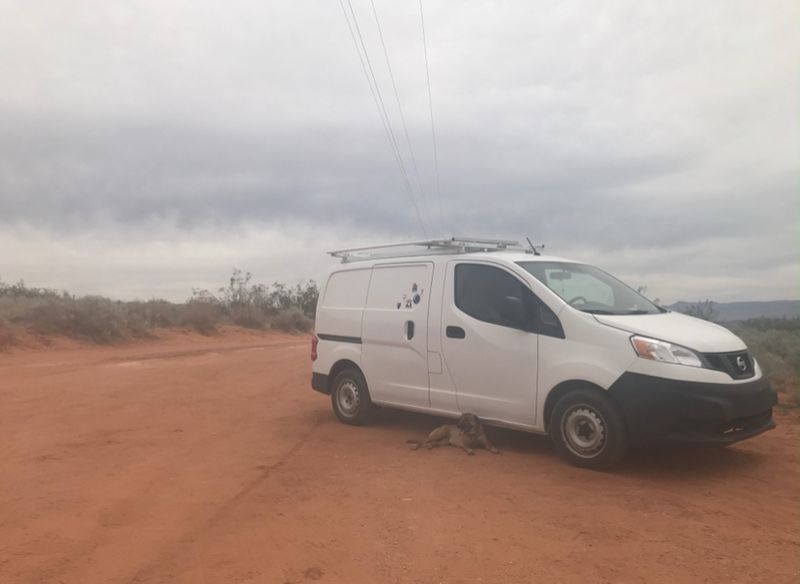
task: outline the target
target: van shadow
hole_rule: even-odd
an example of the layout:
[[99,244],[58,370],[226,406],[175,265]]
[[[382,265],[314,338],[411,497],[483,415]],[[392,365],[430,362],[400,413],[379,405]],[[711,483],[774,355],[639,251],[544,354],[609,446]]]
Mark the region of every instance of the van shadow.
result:
[[[385,408],[381,408],[374,419],[373,426],[401,431],[408,434],[407,438],[423,439],[435,428],[444,424],[454,424],[456,420],[433,415]],[[485,430],[491,442],[502,452],[510,452],[524,454],[533,454],[543,457],[557,459],[558,457],[551,445],[548,437],[514,430],[486,425]]]
[[674,446],[643,450],[634,450],[618,469],[617,473],[633,478],[666,480],[680,482],[689,482],[713,477],[717,479],[738,475],[745,471],[750,472],[767,463],[767,457],[759,453],[740,449],[735,446],[725,448],[706,446],[702,447],[682,446]]
[[[767,463],[767,457],[762,454],[737,448],[673,446],[649,449],[634,449],[620,465],[607,473],[614,476],[638,479],[656,479],[663,481],[689,482],[709,478],[722,478],[753,470]],[[493,444],[502,452],[531,455],[544,460],[557,462],[567,468],[568,463],[562,460],[553,447],[548,436],[539,435],[499,427],[487,426],[486,431]],[[422,439],[432,430],[440,425],[454,423],[453,419],[413,412],[383,408],[377,411],[373,426],[399,432],[410,438]]]

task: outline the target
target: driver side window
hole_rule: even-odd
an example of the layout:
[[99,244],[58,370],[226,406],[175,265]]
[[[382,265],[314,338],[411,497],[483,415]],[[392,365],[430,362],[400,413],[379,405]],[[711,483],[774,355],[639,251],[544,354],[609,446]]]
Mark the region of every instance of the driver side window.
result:
[[465,313],[481,321],[493,324],[556,337],[564,338],[563,329],[557,317],[523,282],[504,270],[483,264],[471,264],[465,263],[456,265],[454,294],[456,306]]

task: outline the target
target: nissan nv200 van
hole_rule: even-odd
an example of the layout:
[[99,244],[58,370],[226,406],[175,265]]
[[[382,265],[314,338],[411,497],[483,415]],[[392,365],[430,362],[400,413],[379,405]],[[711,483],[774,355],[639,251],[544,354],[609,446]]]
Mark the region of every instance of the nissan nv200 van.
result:
[[320,290],[312,348],[312,388],[329,396],[336,416],[345,424],[364,424],[376,405],[450,417],[472,412],[489,424],[540,434],[549,434],[558,452],[574,465],[605,470],[619,461],[632,444],[683,443],[727,445],[775,428],[771,413],[777,397],[743,341],[719,325],[662,308],[601,269],[577,261],[547,256],[504,240],[449,239],[330,252],[343,261],[331,269]]

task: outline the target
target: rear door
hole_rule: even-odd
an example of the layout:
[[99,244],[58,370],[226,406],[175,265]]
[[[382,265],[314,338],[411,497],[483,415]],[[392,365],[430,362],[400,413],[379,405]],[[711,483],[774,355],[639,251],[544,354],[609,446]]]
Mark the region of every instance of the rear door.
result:
[[429,407],[429,388],[427,348],[428,313],[430,302],[430,289],[434,265],[430,262],[419,262],[374,266],[372,273],[363,321],[362,338],[362,364],[372,397],[375,401],[420,407]]

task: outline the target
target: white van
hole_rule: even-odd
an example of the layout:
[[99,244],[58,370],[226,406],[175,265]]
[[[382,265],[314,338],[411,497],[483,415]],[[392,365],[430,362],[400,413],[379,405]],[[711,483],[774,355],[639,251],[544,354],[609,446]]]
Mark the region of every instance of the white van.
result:
[[452,417],[472,412],[489,424],[550,435],[558,451],[575,465],[606,469],[621,459],[630,444],[685,442],[725,445],[754,436],[775,427],[771,413],[777,397],[744,343],[722,326],[661,308],[601,269],[583,263],[544,255],[503,240],[449,239],[330,252],[343,261],[330,271],[320,292],[312,348],[312,388],[330,396],[335,414],[345,424],[364,424],[376,405]]

